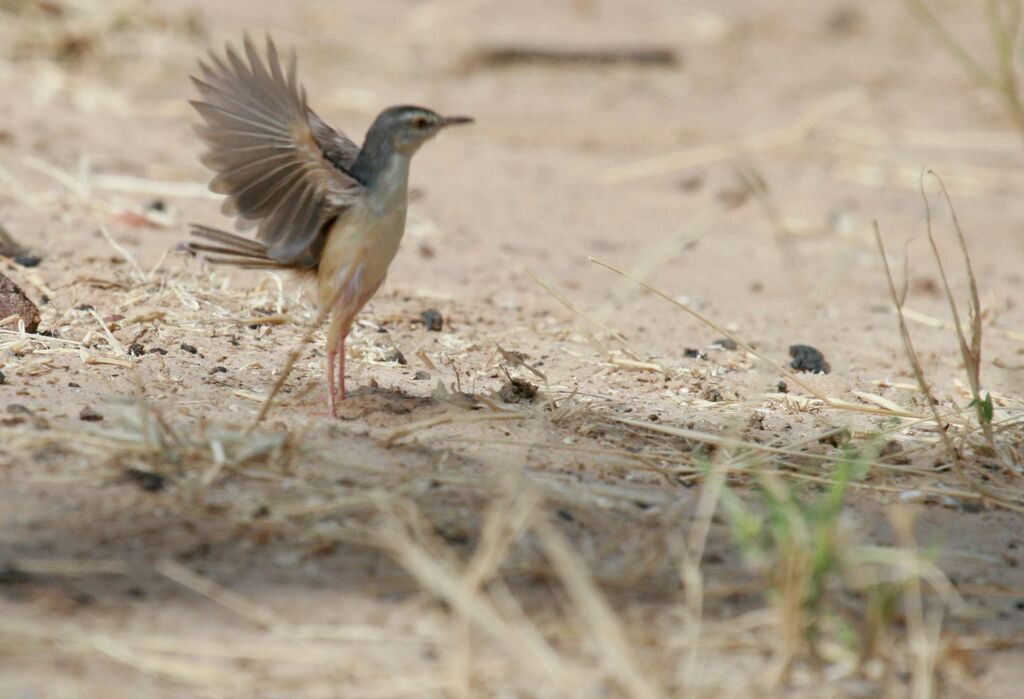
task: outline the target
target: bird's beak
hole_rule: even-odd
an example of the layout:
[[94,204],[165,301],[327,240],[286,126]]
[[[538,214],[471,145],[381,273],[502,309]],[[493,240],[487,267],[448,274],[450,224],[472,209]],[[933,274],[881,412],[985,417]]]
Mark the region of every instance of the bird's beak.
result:
[[474,123],[475,120],[471,117],[465,116],[451,116],[447,117],[444,117],[441,126],[444,127],[455,125],[469,124]]

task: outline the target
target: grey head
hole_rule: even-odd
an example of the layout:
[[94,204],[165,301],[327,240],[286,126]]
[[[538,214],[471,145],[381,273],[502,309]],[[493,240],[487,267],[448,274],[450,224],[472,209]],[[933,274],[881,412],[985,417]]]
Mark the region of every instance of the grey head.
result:
[[415,106],[396,106],[384,110],[375,120],[368,131],[362,148],[357,159],[350,169],[351,174],[366,186],[372,186],[378,175],[385,171],[396,155],[406,161],[427,141],[448,126],[472,123],[473,118],[462,116],[443,116],[429,109]]

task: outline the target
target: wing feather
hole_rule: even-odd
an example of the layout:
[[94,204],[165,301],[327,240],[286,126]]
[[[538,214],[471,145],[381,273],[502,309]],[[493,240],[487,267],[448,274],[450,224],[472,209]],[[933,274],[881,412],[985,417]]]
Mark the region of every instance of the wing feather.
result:
[[328,224],[352,205],[364,191],[363,185],[345,171],[357,158],[359,149],[352,141],[326,124],[306,105],[305,92],[298,80],[294,53],[283,68],[275,45],[268,36],[264,59],[247,35],[241,54],[233,45],[227,45],[223,58],[213,54],[199,64],[200,76],[191,78],[202,99],[191,102],[203,120],[195,129],[208,148],[200,160],[216,173],[210,184],[210,190],[227,196],[221,209],[228,215],[238,215],[240,229],[256,225],[258,240],[265,244],[267,257],[275,262],[305,267],[316,267]]

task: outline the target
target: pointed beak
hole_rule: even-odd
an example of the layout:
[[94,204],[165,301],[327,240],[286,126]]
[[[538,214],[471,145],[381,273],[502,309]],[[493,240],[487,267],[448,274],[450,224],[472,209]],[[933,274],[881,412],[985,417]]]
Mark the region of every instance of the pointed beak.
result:
[[471,124],[475,121],[472,117],[464,116],[450,116],[444,118],[441,124],[442,127],[446,127],[456,125]]

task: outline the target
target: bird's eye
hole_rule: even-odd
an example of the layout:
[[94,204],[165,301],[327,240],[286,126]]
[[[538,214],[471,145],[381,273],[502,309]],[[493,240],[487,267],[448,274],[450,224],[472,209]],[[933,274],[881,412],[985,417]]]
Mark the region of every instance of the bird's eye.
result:
[[418,116],[413,119],[413,124],[415,128],[420,129],[424,129],[429,126],[429,122],[427,118],[423,116]]

